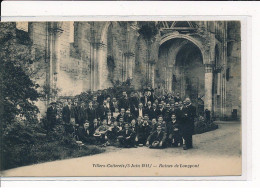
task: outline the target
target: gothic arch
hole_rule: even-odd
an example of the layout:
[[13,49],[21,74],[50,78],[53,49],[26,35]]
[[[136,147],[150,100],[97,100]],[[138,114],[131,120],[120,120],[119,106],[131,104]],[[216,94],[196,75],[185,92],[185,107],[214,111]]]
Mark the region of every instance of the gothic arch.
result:
[[209,58],[207,55],[206,49],[204,45],[203,45],[201,41],[200,41],[195,38],[188,35],[182,34],[171,33],[171,34],[166,35],[168,36],[163,36],[160,41],[160,46],[167,41],[173,39],[178,38],[185,39],[190,41],[197,46],[200,50],[202,54],[202,58],[204,63],[206,63]]

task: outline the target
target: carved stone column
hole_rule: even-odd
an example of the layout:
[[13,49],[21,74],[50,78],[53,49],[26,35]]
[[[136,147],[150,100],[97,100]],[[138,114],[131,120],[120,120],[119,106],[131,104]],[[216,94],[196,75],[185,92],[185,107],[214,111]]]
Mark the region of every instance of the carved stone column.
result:
[[204,105],[204,109],[209,109],[207,110],[212,111],[212,98],[213,98],[212,94],[213,84],[213,65],[211,64],[206,64],[205,67],[205,96]]
[[49,63],[49,83],[51,88],[55,89],[59,86],[57,84],[58,80],[58,76],[60,68],[60,38],[61,34],[63,31],[61,25],[62,27],[62,23],[60,22],[51,22],[48,24],[47,22],[48,28],[48,43]]
[[107,59],[107,46],[104,44],[99,42],[95,44],[96,54],[95,58],[96,64],[95,62],[96,69],[95,67],[96,71],[97,79],[94,80],[97,82],[95,89],[96,90],[103,89],[107,88],[109,84],[108,81],[108,76]]
[[124,54],[125,58],[125,65],[126,75],[126,79],[130,78],[131,80],[133,77],[133,72],[135,60],[135,56],[134,53],[130,52],[128,52]]

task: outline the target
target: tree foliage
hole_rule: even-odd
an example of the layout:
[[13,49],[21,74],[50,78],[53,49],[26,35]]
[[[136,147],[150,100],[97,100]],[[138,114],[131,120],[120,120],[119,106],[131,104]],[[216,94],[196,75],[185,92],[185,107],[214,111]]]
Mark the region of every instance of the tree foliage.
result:
[[145,40],[149,41],[154,38],[157,33],[158,33],[158,29],[155,23],[156,22],[139,22],[140,28],[138,31],[138,33],[142,35],[143,36]]
[[30,46],[30,42],[26,36],[27,35],[17,36],[18,31],[15,26],[15,23],[9,23],[2,22],[0,25],[0,67],[1,89],[1,122],[4,128],[9,124],[17,117],[28,120],[32,120],[36,118],[36,114],[38,113],[38,109],[34,102],[38,99],[39,95],[36,89],[37,89],[38,85],[32,81],[27,73],[32,65],[33,59],[31,52]]

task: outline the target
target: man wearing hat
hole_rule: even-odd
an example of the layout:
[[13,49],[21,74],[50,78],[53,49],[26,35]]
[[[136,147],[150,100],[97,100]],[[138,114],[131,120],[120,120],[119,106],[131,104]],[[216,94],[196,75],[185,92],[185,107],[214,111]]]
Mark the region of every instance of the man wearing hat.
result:
[[149,148],[164,148],[165,146],[166,137],[166,133],[164,131],[163,132],[161,127],[159,124],[157,127],[157,130],[152,133],[148,138],[146,144]]

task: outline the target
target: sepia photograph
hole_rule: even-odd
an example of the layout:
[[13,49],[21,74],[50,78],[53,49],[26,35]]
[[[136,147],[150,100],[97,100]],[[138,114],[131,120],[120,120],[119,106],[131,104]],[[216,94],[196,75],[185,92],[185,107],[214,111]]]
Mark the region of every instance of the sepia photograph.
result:
[[1,177],[143,177],[242,176],[242,149],[241,70],[241,20],[189,21],[184,20],[168,21],[37,21],[0,22],[0,62],[1,96],[0,122],[1,128]]

